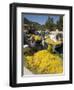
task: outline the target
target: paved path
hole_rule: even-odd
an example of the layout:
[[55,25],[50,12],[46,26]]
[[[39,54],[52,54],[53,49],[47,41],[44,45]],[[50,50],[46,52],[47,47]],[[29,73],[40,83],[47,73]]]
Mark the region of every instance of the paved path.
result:
[[24,75],[32,75],[32,72],[28,70],[28,69],[24,67]]

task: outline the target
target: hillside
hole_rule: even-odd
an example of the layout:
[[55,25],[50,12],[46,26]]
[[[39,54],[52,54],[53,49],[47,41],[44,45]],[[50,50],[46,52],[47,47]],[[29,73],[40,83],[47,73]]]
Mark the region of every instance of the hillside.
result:
[[33,27],[37,30],[41,30],[42,28],[42,27],[39,23],[31,21],[30,21],[26,18],[24,18],[24,24],[33,25]]

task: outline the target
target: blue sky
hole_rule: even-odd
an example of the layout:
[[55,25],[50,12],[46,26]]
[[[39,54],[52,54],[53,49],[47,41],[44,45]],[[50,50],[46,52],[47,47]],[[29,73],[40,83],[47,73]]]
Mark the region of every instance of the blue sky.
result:
[[55,24],[59,19],[60,16],[56,15],[39,15],[29,14],[23,14],[23,19],[24,17],[31,21],[36,22],[42,25],[45,24],[48,18],[48,16],[50,16],[51,19],[52,17]]

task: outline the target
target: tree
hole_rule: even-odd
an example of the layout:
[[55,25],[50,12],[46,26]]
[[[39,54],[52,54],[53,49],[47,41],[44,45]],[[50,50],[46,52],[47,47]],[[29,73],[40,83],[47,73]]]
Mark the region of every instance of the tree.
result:
[[53,18],[48,17],[48,19],[45,25],[46,28],[51,30],[51,31],[55,29],[55,24],[53,20]]
[[59,31],[62,31],[63,29],[63,16],[60,16],[59,21],[57,21],[57,27]]

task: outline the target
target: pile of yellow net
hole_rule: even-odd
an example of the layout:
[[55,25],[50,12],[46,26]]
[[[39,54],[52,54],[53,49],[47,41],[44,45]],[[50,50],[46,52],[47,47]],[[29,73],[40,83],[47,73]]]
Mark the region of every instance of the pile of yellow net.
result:
[[56,41],[56,42],[49,38],[48,38],[44,41],[47,43],[53,45],[57,45],[61,44],[61,41]]
[[37,52],[32,56],[24,56],[25,64],[26,67],[31,71],[33,72],[31,73],[38,74],[53,74],[62,73],[63,71],[63,63],[61,59],[58,55],[50,53],[48,50],[42,50]]
[[[49,36],[46,36],[45,42],[48,44],[55,45],[57,45],[61,43],[61,41],[55,41],[57,42],[53,41],[50,37],[49,39]],[[41,36],[37,35],[33,35],[35,34],[31,35],[34,37],[35,41],[40,40],[41,40]]]
[[41,37],[38,35],[33,35],[35,34],[31,35],[34,37],[35,41],[40,40],[41,40]]

